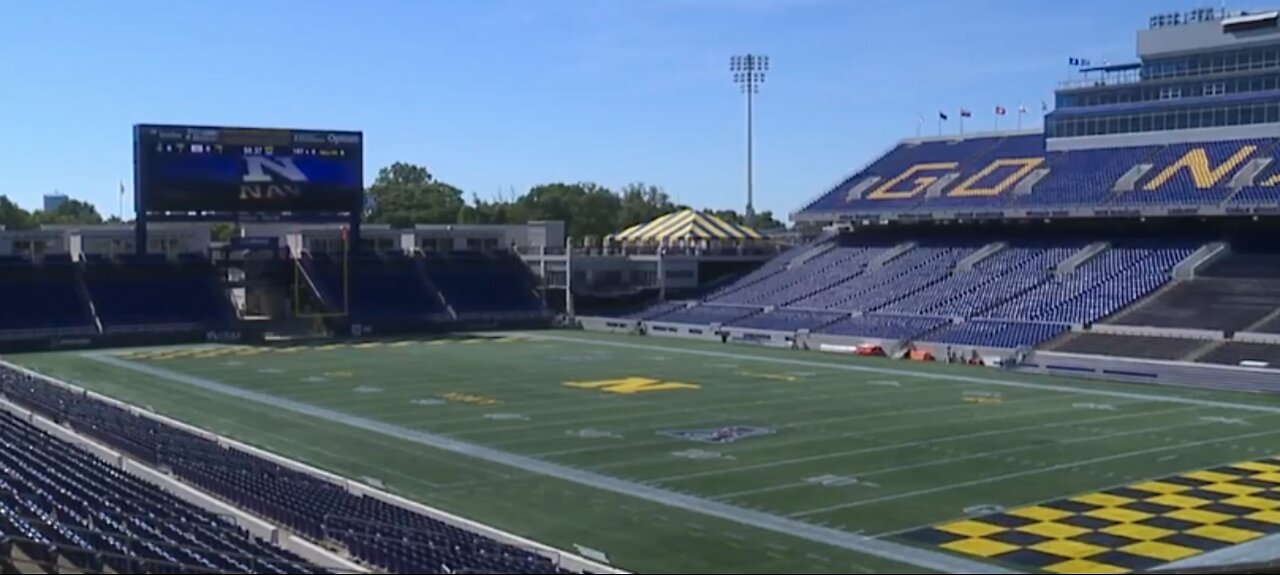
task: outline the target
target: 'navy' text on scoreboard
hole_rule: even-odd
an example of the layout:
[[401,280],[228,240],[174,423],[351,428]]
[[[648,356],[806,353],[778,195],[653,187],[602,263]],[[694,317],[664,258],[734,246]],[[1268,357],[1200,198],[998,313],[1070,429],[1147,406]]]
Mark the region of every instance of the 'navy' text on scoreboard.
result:
[[135,157],[138,209],[148,212],[250,212],[331,213],[360,211],[363,205],[363,135],[357,132],[149,125],[135,126]]

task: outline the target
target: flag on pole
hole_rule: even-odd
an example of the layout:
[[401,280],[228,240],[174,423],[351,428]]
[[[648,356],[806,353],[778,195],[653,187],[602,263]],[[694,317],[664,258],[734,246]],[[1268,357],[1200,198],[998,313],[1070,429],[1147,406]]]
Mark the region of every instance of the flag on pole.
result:
[[1024,114],[1028,113],[1028,109],[1027,108],[1024,104],[1020,104],[1018,110],[1019,114]]
[[942,121],[947,121],[949,120],[949,116],[945,112],[941,111],[939,113],[939,119]]
[[1005,107],[1001,106],[996,106],[995,109],[995,114],[998,116],[1003,116],[1007,114],[1007,110]]
[[961,118],[967,118],[972,117],[972,111],[967,109],[962,109],[960,110],[960,114]]
[[122,180],[119,185],[119,195],[122,199],[124,197],[126,193],[125,185]]
[[1046,113],[1046,115],[1049,111],[1049,106],[1047,102],[1048,101],[1042,101],[1042,113]]

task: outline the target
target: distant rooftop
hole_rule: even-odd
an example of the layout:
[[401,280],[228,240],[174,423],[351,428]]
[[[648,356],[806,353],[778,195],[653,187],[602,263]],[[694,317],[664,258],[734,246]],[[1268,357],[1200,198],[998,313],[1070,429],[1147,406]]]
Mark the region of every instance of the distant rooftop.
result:
[[1273,10],[1251,11],[1230,11],[1224,8],[1202,8],[1186,12],[1173,12],[1160,14],[1150,17],[1150,28],[1155,29],[1222,21],[1229,26],[1234,24],[1247,25],[1255,20],[1274,19],[1277,15],[1277,11]]

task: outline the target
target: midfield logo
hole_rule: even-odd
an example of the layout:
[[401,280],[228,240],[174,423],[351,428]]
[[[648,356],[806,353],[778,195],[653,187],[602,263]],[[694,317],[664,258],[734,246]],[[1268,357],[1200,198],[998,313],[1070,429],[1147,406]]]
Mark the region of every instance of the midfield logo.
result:
[[660,432],[660,434],[670,437],[703,443],[718,444],[728,444],[749,438],[773,435],[776,431],[770,428],[751,426],[731,426],[727,427],[690,430],[673,430]]
[[245,171],[240,188],[240,199],[246,201],[267,201],[277,199],[300,197],[302,193],[302,185],[309,181],[306,175],[295,163],[293,157],[245,156]]

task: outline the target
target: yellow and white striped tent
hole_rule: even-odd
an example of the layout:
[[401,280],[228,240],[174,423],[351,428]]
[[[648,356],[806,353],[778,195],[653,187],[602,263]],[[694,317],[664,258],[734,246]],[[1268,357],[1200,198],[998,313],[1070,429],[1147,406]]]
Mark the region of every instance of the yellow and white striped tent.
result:
[[662,216],[649,222],[631,227],[610,237],[615,241],[629,243],[656,243],[671,244],[679,241],[700,240],[710,240],[728,242],[738,242],[764,240],[763,236],[751,228],[727,222],[717,217],[689,209]]

